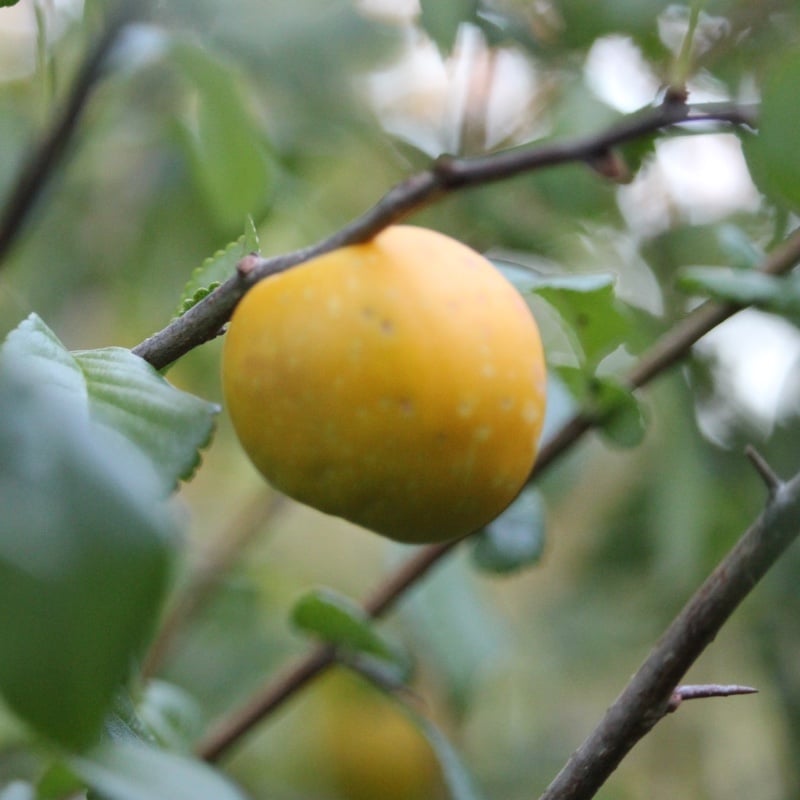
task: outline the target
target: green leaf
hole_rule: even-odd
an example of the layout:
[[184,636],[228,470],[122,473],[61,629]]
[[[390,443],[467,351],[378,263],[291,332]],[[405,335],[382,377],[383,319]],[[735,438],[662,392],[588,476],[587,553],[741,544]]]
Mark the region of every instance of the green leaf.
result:
[[152,680],[148,684],[137,710],[139,719],[147,731],[164,747],[175,752],[189,752],[192,745],[202,733],[203,718],[199,704],[186,692],[177,686],[160,680]]
[[9,707],[38,733],[72,750],[84,747],[96,738],[115,694],[154,625],[170,575],[175,537],[174,515],[164,503],[152,469],[135,448],[89,422],[84,408],[72,402],[71,389],[41,381],[41,368],[4,355],[0,376],[0,451],[15,457],[0,459],[0,677],[0,689]]
[[71,766],[90,786],[107,800],[244,800],[244,795],[218,772],[199,760],[159,750],[136,742],[104,742],[85,756],[70,759]]
[[511,573],[538,562],[543,552],[545,540],[545,520],[544,507],[539,491],[527,486],[511,505],[496,519],[475,537],[472,554],[475,564],[484,571],[502,574]]
[[587,375],[582,369],[570,367],[556,367],[558,377],[583,408],[584,412],[595,421],[595,426],[607,441],[620,447],[634,447],[641,443],[646,432],[646,423],[640,403],[632,391],[617,379],[611,376]]
[[794,273],[784,276],[774,276],[755,271],[717,267],[695,267],[682,270],[678,280],[678,286],[687,293],[698,294],[744,306],[753,305],[796,319],[800,319],[800,274]]
[[81,797],[80,793],[85,790],[85,785],[64,763],[59,761],[50,765],[38,781],[36,789],[36,800],[63,800],[64,798]]
[[271,170],[263,136],[249,107],[249,100],[244,91],[242,77],[222,61],[218,55],[184,42],[177,42],[173,48],[173,62],[178,65],[184,77],[195,87],[197,96],[192,115],[186,118],[186,137],[197,181],[210,210],[222,226],[235,229],[247,215],[257,213],[266,202]]
[[345,596],[326,588],[321,588],[308,593],[298,600],[291,613],[291,621],[298,629],[327,643],[354,653],[362,653],[392,662],[408,669],[408,659],[397,647],[389,642],[375,630],[372,619],[366,614],[360,606]]
[[472,22],[477,18],[478,4],[477,0],[421,0],[420,4],[421,8],[420,23],[422,27],[435,42],[443,53],[448,53],[452,50],[460,24],[467,22]]
[[0,7],[8,7],[16,5],[19,1],[20,0],[0,0]]
[[626,306],[617,299],[614,292],[615,278],[605,273],[561,276],[539,277],[530,289],[547,301],[559,314],[565,323],[567,332],[582,363],[592,372],[603,358],[625,342],[632,332],[632,322]]
[[795,48],[783,51],[764,80],[759,118],[758,135],[744,139],[744,152],[754,178],[760,189],[773,199],[786,204],[795,211],[800,210],[800,153],[797,146],[797,88],[800,83],[800,54]]
[[259,238],[252,217],[248,217],[245,233],[236,240],[206,259],[202,264],[194,270],[182,293],[176,316],[181,316],[235,273],[238,262],[247,254],[259,251]]
[[57,391],[62,401],[80,409],[94,424],[114,437],[133,445],[150,461],[165,494],[173,490],[179,479],[189,478],[199,462],[199,452],[210,440],[218,407],[173,387],[146,362],[124,348],[108,348],[70,353],[38,316],[32,314],[10,333],[0,352],[1,357],[25,362],[27,371],[35,370],[38,380]]
[[426,717],[404,705],[403,709],[409,718],[425,737],[431,746],[438,760],[451,800],[482,800],[484,796],[477,786],[472,776],[456,750],[439,728]]
[[592,389],[592,412],[598,420],[597,425],[601,433],[607,441],[619,447],[628,448],[638,446],[644,438],[646,431],[646,424],[640,403],[633,393],[616,379],[608,377],[594,379]]
[[473,565],[465,551],[457,554],[438,567],[435,573],[408,598],[401,608],[401,613],[415,641],[426,654],[426,658],[446,681],[448,699],[458,711],[465,712],[469,709],[473,691],[485,669],[496,661],[497,654],[509,646],[508,632],[504,621],[495,608],[481,593]]

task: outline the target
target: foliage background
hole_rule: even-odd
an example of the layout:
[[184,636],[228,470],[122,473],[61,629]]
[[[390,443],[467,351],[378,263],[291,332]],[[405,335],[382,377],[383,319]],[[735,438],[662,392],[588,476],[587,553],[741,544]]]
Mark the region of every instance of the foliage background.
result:
[[[498,2],[478,35],[473,2],[423,2],[423,16],[410,24],[375,12],[378,3],[169,0],[127,38],[94,98],[67,160],[8,261],[0,288],[0,328],[4,334],[34,309],[70,348],[133,346],[170,319],[189,274],[203,259],[241,234],[248,214],[256,221],[264,254],[278,253],[317,240],[370,206],[390,186],[450,145],[480,153],[485,125],[478,84],[465,107],[452,101],[458,68],[477,70],[488,46],[504,47],[530,71],[507,77],[500,89],[518,89],[524,73],[535,88],[516,105],[511,143],[592,132],[652,97],[682,64],[669,43],[669,21],[688,19],[688,8],[661,2]],[[605,709],[675,612],[763,504],[763,488],[741,455],[744,443],[755,442],[780,472],[796,470],[800,441],[797,331],[793,327],[764,328],[764,318],[750,312],[746,349],[734,325],[646,393],[647,436],[636,449],[617,449],[597,436],[575,448],[542,482],[548,531],[541,564],[509,578],[477,573],[465,547],[409,597],[385,627],[415,652],[424,707],[446,730],[490,798],[527,798],[547,783]],[[652,140],[625,154],[641,177],[620,187],[581,165],[563,167],[457,195],[413,218],[471,244],[551,273],[612,272],[625,299],[642,310],[641,336],[663,329],[693,302],[674,287],[681,268],[745,261],[780,235],[791,220],[742,179],[734,202],[719,202],[743,167],[738,139],[730,135],[702,150],[681,150],[668,161]],[[203,722],[238,704],[305,642],[289,626],[288,611],[299,594],[319,583],[361,597],[405,550],[291,503],[262,514],[269,492],[241,454],[224,413],[201,468],[179,494],[188,521],[183,580],[215,541],[249,535],[241,556],[169,652],[160,675],[189,694]],[[659,726],[629,757],[600,797],[791,798],[800,792],[800,690],[796,549],[756,591],[688,677],[696,682],[738,682],[760,687],[756,697],[691,705]],[[340,775],[348,757],[332,745],[350,738],[361,750],[352,771],[362,770],[385,723],[392,759],[406,750],[425,773],[427,759],[376,710],[367,723],[375,735],[359,742],[361,692],[333,691],[327,679],[305,693],[238,748],[227,768],[256,798],[358,798],[357,779]],[[704,4],[708,47],[690,67],[690,99],[754,99],[771,59],[797,44],[799,13],[793,0],[720,0]],[[0,83],[0,187],[9,188],[22,157],[60,101],[105,5],[87,1],[84,11],[60,17],[64,29],[39,56],[38,67]],[[170,371],[170,379],[186,390],[220,403],[218,341],[192,352]],[[533,298],[552,363],[575,361],[557,318],[544,303]],[[0,782],[37,767],[18,750],[12,723],[0,753]],[[603,71],[598,42],[637,52],[641,71],[626,67],[620,78]],[[564,389],[553,387],[551,428],[570,405]],[[783,373],[759,369],[774,353],[785,354]],[[693,185],[668,180],[682,171],[701,175]],[[617,351],[607,365],[618,370],[631,356]],[[627,90],[615,107],[609,85]],[[394,78],[387,70],[411,52]]]

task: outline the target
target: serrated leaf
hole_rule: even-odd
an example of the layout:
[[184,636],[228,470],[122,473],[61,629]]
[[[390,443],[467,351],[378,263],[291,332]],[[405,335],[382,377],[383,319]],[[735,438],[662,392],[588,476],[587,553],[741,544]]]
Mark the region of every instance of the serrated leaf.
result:
[[82,407],[62,402],[64,393],[42,382],[40,366],[28,372],[24,361],[4,358],[0,372],[0,451],[15,457],[0,459],[0,681],[0,690],[10,708],[39,734],[69,749],[80,749],[95,740],[114,695],[155,622],[171,571],[175,519],[162,501],[152,470],[137,450],[91,425]]
[[167,752],[130,741],[104,743],[85,756],[70,759],[71,766],[92,788],[108,800],[244,800],[245,796],[231,782],[200,760]]
[[731,269],[720,267],[695,267],[686,269],[679,275],[678,286],[687,293],[704,295],[715,299],[734,303],[738,305],[755,305],[796,319],[800,318],[800,275],[794,273],[784,276],[774,276],[750,270]]
[[443,732],[429,719],[406,706],[402,706],[409,718],[425,737],[431,746],[437,758],[451,800],[483,800],[484,796],[458,753]]
[[788,49],[781,54],[768,73],[763,88],[759,116],[759,134],[744,138],[744,152],[752,174],[760,189],[773,199],[786,204],[795,211],[800,210],[800,153],[797,146],[797,87],[800,83],[800,53],[795,49]]
[[37,315],[31,315],[7,336],[0,353],[3,358],[24,362],[28,372],[34,368],[38,380],[60,395],[61,401],[83,409],[83,413],[97,426],[136,447],[152,466],[165,494],[170,493],[180,479],[189,478],[199,462],[199,450],[208,444],[213,431],[216,406],[172,386],[145,361],[124,348],[108,348],[70,353]]
[[291,613],[291,621],[298,629],[327,643],[354,653],[364,653],[395,663],[408,670],[408,658],[374,629],[373,621],[358,604],[345,596],[326,588],[321,588],[308,593],[298,600]]
[[543,552],[545,540],[545,521],[544,506],[539,492],[528,486],[506,510],[475,537],[472,555],[474,563],[484,571],[501,574],[511,573],[538,562]]
[[565,323],[566,331],[571,340],[579,358],[589,371],[593,371],[602,359],[626,341],[632,331],[632,322],[624,304],[617,299],[614,290],[615,276],[604,274],[585,274],[564,276],[540,277],[530,289],[549,303],[559,314]]
[[244,234],[208,258],[194,270],[182,292],[176,316],[181,316],[235,273],[238,262],[247,255],[259,251],[259,236],[252,217],[248,216]]

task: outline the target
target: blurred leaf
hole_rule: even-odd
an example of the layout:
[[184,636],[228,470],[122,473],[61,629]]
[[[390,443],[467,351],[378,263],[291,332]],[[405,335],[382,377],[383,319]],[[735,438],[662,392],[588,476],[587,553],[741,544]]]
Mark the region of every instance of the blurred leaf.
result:
[[203,717],[199,706],[192,696],[176,685],[160,680],[152,680],[148,683],[138,707],[138,717],[145,728],[163,747],[175,752],[189,752],[192,745],[203,731]]
[[79,797],[81,792],[86,788],[84,784],[63,762],[56,762],[49,767],[38,781],[36,789],[36,800],[61,800],[75,796]]
[[176,316],[181,316],[226,280],[235,274],[238,262],[248,254],[259,251],[259,236],[252,217],[248,216],[245,233],[236,240],[206,259],[193,272],[183,291]]
[[455,712],[465,712],[470,706],[473,688],[485,669],[503,652],[507,642],[507,633],[503,620],[488,600],[480,593],[474,569],[467,556],[457,554],[438,567],[434,575],[418,587],[402,606],[401,613],[411,636],[415,637],[427,660],[446,682],[450,702]]
[[488,525],[473,539],[474,545],[472,555],[475,564],[484,571],[502,574],[511,573],[538,562],[542,554],[545,542],[545,521],[544,506],[539,492],[532,487],[526,487],[508,508],[496,519]]
[[363,653],[381,658],[399,665],[408,671],[408,658],[376,631],[372,620],[360,606],[345,596],[326,588],[322,588],[310,592],[299,599],[291,611],[291,621],[299,630],[316,637],[328,644],[356,653]]
[[134,742],[104,742],[85,756],[69,759],[73,769],[106,800],[243,800],[245,796],[230,782],[206,764],[199,760],[166,752]]
[[429,719],[406,706],[403,707],[407,715],[425,737],[431,746],[438,760],[451,800],[481,800],[484,796],[477,786],[469,771],[456,750],[439,728]]
[[800,83],[800,55],[795,48],[781,52],[764,81],[759,118],[759,130],[757,136],[744,138],[744,152],[754,178],[762,190],[771,197],[789,205],[795,211],[800,211],[800,152],[797,145],[797,88]]
[[270,166],[263,135],[256,124],[243,89],[242,77],[224,63],[220,56],[184,42],[174,44],[173,60],[197,90],[197,102],[192,118],[186,120],[188,136],[195,174],[206,202],[223,227],[234,228],[248,215],[258,213],[265,204],[270,177]]
[[721,249],[725,256],[727,264],[737,269],[754,269],[763,259],[763,252],[754,245],[752,237],[738,225],[733,223],[723,223],[716,226],[715,230]]
[[207,445],[212,435],[217,406],[174,388],[145,361],[123,348],[108,348],[70,353],[38,316],[32,314],[10,333],[0,351],[3,356],[25,361],[27,371],[36,370],[37,379],[58,390],[63,402],[74,405],[99,428],[136,447],[150,462],[159,480],[164,494],[171,492],[179,480],[189,478],[200,461],[199,450]]
[[695,267],[686,269],[679,276],[678,285],[683,291],[693,294],[698,294],[741,305],[755,305],[800,321],[800,274],[794,273],[784,276],[775,276],[749,270],[731,269],[720,267]]
[[20,0],[0,0],[0,7],[8,7],[16,5],[19,1]]
[[625,448],[638,446],[642,441],[646,432],[646,424],[639,401],[629,389],[610,376],[595,379],[592,383],[592,412],[598,420],[597,425],[600,432],[610,443]]
[[161,499],[151,468],[134,448],[88,422],[80,406],[62,400],[72,391],[42,383],[40,370],[29,371],[4,351],[0,380],[0,452],[15,454],[0,461],[0,517],[4,521],[0,538],[0,689],[10,708],[42,735],[69,748],[81,748],[95,740],[113,697],[154,624],[170,574],[174,536],[174,518]]
[[599,274],[572,275],[540,277],[530,288],[554,307],[566,324],[566,330],[579,357],[591,372],[604,357],[626,341],[632,330],[632,322],[625,306],[616,297],[614,291],[615,279],[613,275]]
[[634,447],[641,443],[647,430],[640,403],[631,390],[614,377],[587,374],[580,368],[558,366],[557,375],[586,413],[595,420],[595,425],[601,434],[611,443],[621,447]]
[[112,709],[105,719],[104,726],[105,736],[113,740],[129,740],[155,744],[156,739],[142,722],[130,693],[126,687],[121,687],[115,695]]
[[421,0],[420,4],[421,8],[420,23],[423,28],[436,43],[443,53],[451,53],[461,23],[475,21],[479,5],[477,0]]

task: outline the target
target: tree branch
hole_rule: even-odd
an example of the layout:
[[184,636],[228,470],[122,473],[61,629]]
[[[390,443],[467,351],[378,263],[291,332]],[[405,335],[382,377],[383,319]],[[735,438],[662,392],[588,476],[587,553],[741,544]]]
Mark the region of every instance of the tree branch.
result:
[[104,28],[90,49],[79,69],[71,89],[59,114],[55,117],[40,143],[32,149],[22,167],[0,214],[0,265],[23,230],[26,221],[47,183],[52,177],[59,162],[65,154],[85,108],[92,90],[100,78],[105,60],[124,28],[143,12],[147,0],[121,0],[109,15]]
[[[271,714],[298,689],[330,666],[333,657],[322,658],[317,650],[287,668],[277,681],[268,681],[240,710],[235,711],[197,744],[196,753],[210,761],[216,761],[253,726]],[[693,345],[712,328],[735,313],[741,307],[708,301],[672,328],[645,353],[627,377],[630,388],[641,388],[689,353]],[[400,598],[454,548],[461,539],[422,548],[383,581],[364,603],[365,610],[373,617],[380,617],[389,611]],[[589,415],[579,414],[567,422],[542,448],[529,481],[536,479],[597,423]],[[800,260],[800,229],[766,257],[760,269],[771,274],[786,272]]]
[[238,273],[168,326],[139,344],[133,351],[158,369],[162,369],[195,347],[218,336],[243,294],[258,281],[321,254],[346,245],[367,241],[383,229],[453,191],[507,179],[513,176],[571,162],[590,162],[614,147],[677,125],[716,122],[754,127],[757,110],[755,106],[716,103],[690,106],[679,103],[666,103],[624,118],[603,132],[566,142],[533,145],[473,158],[440,157],[429,169],[412,176],[393,187],[370,209],[337,232],[313,245],[279,256],[255,259],[246,273]]
[[745,533],[733,549],[711,574],[672,623],[600,723],[573,755],[539,800],[586,800],[591,799],[628,752],[671,709],[676,684],[713,639],[730,616],[777,559],[800,536],[800,473],[787,483],[782,483],[770,497],[764,511]]

